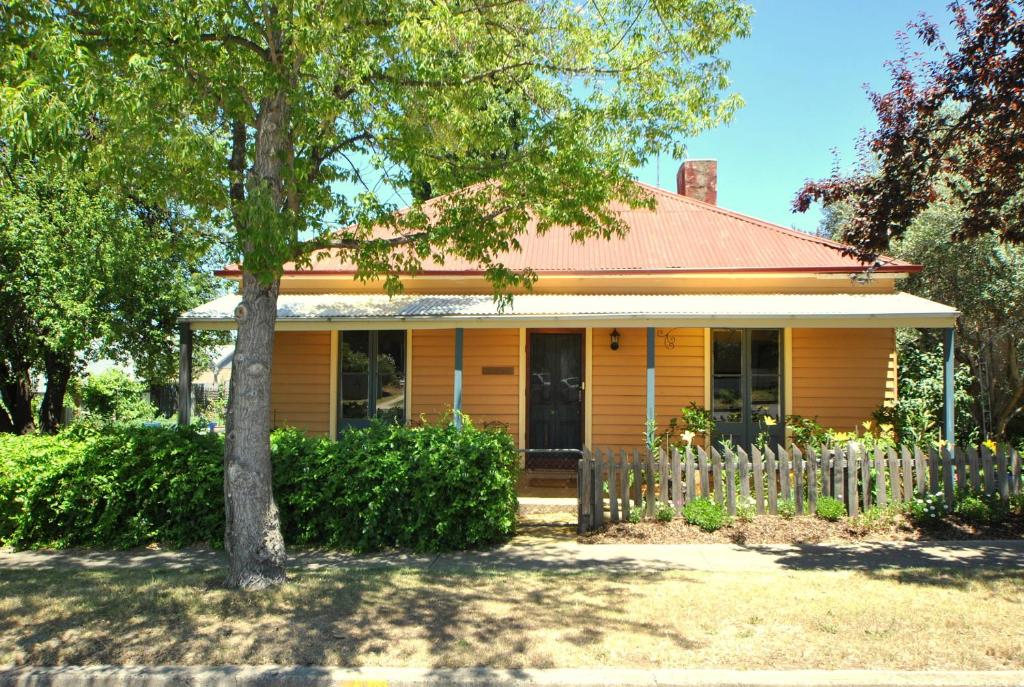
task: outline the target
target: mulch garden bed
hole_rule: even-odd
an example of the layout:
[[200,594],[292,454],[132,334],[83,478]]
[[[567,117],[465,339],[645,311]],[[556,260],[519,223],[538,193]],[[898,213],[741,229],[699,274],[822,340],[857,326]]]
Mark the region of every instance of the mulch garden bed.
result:
[[653,544],[697,543],[786,544],[869,541],[961,540],[980,539],[1024,539],[1024,517],[1014,516],[1002,523],[983,526],[972,525],[954,516],[947,522],[926,528],[915,526],[904,514],[893,514],[869,524],[858,518],[829,522],[816,517],[804,516],[787,519],[778,516],[760,515],[748,523],[735,519],[728,525],[715,532],[705,532],[679,518],[667,523],[647,521],[639,523],[621,523],[607,525],[602,531],[578,537],[581,543],[598,544],[646,543]]

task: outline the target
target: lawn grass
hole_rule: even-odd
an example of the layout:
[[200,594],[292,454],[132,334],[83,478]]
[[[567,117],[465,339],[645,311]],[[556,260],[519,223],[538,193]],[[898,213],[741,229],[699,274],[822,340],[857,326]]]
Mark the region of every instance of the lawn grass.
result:
[[119,570],[5,570],[0,573],[0,664],[284,664],[416,666],[562,667],[594,666],[649,667],[984,669],[1024,668],[1024,583],[1018,572],[980,571],[965,574],[917,570],[865,572],[791,571],[768,573],[710,573],[676,572],[634,574],[526,572],[458,573],[423,570],[295,570],[287,587],[261,594],[239,594],[216,587],[220,577],[210,572]]

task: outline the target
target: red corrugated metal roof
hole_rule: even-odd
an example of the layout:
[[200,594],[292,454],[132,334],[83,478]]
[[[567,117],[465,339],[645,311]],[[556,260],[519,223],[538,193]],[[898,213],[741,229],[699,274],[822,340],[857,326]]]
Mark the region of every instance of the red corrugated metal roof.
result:
[[[532,227],[520,238],[521,252],[509,252],[498,256],[502,263],[514,270],[530,268],[541,274],[632,272],[849,272],[864,269],[864,264],[842,252],[842,244],[766,222],[658,188],[640,184],[656,198],[655,210],[616,208],[628,229],[626,237],[607,240],[593,239],[581,244],[572,241],[568,229],[554,228],[539,236]],[[425,260],[421,274],[474,274],[482,272],[478,266],[465,260],[451,258],[442,263]],[[333,255],[314,264],[313,273],[353,273],[354,265]],[[917,271],[919,266],[885,257],[880,271],[898,272]],[[219,274],[237,274],[237,267],[231,266]]]

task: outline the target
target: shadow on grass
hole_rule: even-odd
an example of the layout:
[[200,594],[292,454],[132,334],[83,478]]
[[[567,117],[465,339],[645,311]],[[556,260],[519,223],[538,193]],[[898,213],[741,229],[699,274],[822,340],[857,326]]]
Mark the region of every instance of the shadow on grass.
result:
[[888,578],[907,583],[947,586],[955,584],[949,576],[934,574],[943,571],[959,574],[956,579],[991,579],[1005,579],[1020,578],[1024,573],[1024,542],[1003,541],[933,542],[918,543],[887,543],[875,542],[861,545],[797,544],[789,546],[765,545],[749,545],[747,549],[772,556],[780,567],[791,570],[852,570],[872,574],[885,574]]
[[[108,664],[194,665],[199,664],[364,665],[476,666],[510,668],[554,666],[559,652],[588,647],[628,628],[631,641],[644,642],[649,638],[665,641],[664,627],[629,603],[635,596],[630,587],[658,574],[618,576],[536,573],[527,575],[388,569],[366,570],[299,570],[285,587],[261,593],[238,593],[217,588],[221,571],[86,570],[82,571],[8,570],[0,578],[0,597],[9,601],[0,607],[0,660],[39,665]],[[682,633],[669,638],[680,651],[698,646]],[[595,593],[574,593],[585,588]]]

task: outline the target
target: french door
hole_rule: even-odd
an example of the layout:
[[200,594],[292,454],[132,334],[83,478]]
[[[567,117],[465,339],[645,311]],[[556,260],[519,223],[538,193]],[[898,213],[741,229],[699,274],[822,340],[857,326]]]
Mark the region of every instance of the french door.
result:
[[767,438],[771,447],[783,442],[785,434],[784,410],[782,406],[782,332],[776,329],[715,329],[711,331],[712,343],[712,413],[716,424],[715,441],[727,440],[745,449],[760,438]]
[[406,417],[406,332],[401,330],[359,330],[339,332],[339,392],[338,415],[339,429],[368,425],[373,417],[402,423]]

